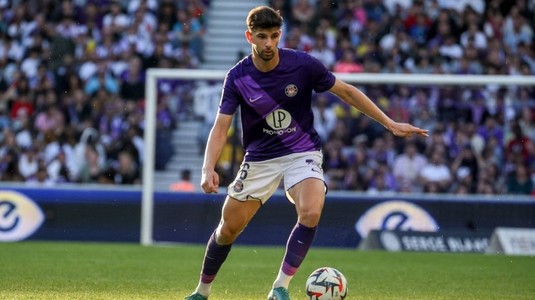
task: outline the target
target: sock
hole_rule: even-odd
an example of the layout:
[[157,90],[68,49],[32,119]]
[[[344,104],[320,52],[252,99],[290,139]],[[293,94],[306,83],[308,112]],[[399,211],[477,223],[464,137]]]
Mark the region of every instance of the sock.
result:
[[232,244],[226,245],[220,245],[216,243],[216,231],[214,231],[209,240],[207,246],[201,274],[199,284],[196,290],[196,292],[204,296],[208,297],[210,293],[212,281],[215,279],[217,273],[222,265],[226,259],[231,249]]
[[273,285],[274,288],[281,287],[288,288],[290,282],[297,271],[311,246],[315,236],[317,227],[310,228],[298,223],[297,223],[289,237],[286,248],[286,252],[277,277]]
[[211,291],[211,283],[204,283],[201,281],[200,281],[195,291],[195,292],[207,297],[210,295]]

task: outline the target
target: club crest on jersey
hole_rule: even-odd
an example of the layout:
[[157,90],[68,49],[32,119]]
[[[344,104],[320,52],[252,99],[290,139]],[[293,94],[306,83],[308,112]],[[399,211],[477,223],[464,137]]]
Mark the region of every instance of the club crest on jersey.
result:
[[285,94],[289,97],[293,97],[298,94],[298,89],[296,85],[294,84],[290,84],[285,87]]
[[243,182],[239,180],[236,180],[234,183],[233,190],[237,193],[241,192],[243,189]]

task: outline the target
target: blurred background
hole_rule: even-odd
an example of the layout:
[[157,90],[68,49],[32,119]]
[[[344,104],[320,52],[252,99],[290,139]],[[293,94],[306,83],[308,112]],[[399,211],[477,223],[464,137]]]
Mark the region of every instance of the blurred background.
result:
[[[306,51],[337,73],[432,74],[535,76],[535,1],[465,0],[274,0],[270,1],[210,0],[0,0],[0,186],[75,189],[79,187],[114,188],[140,187],[144,156],[143,144],[146,70],[152,68],[227,70],[251,51],[244,37],[246,13],[256,5],[270,5],[279,10],[285,19],[280,46]],[[396,121],[408,122],[430,130],[430,138],[398,139],[358,111],[349,108],[329,94],[316,94],[313,101],[316,127],[324,143],[324,168],[330,191],[356,192],[361,196],[438,194],[453,199],[458,195],[490,195],[494,200],[513,195],[535,196],[535,86],[498,85],[472,86],[419,86],[388,84],[365,84],[358,86]],[[217,110],[222,81],[158,79],[157,123],[154,185],[157,191],[177,191],[198,192],[204,146]],[[229,133],[228,144],[218,164],[223,188],[233,179],[243,154],[239,142],[240,127],[236,126]]]
[[[349,73],[475,74],[535,75],[534,1],[485,1],[353,0],[331,1],[320,0],[258,1],[186,0],[139,0],[135,1],[79,0],[10,1],[2,0],[0,7],[0,181],[33,185],[82,184],[86,183],[140,185],[143,161],[144,72],[149,68],[227,69],[250,51],[243,36],[245,15],[254,5],[267,4],[279,9],[285,20],[281,46],[305,51],[316,57],[334,72]],[[431,131],[430,139],[399,140],[358,112],[349,109],[328,93],[315,95],[316,125],[325,145],[325,169],[330,189],[369,192],[417,192],[475,194],[531,194],[533,190],[535,148],[534,139],[535,86],[502,86],[462,87],[452,86],[360,85],[394,120],[414,123]],[[156,187],[168,190],[186,171],[197,189],[204,143],[216,112],[221,83],[161,79],[158,83]],[[234,177],[235,160],[240,161],[239,141],[229,138],[230,144],[219,164],[224,186]]]

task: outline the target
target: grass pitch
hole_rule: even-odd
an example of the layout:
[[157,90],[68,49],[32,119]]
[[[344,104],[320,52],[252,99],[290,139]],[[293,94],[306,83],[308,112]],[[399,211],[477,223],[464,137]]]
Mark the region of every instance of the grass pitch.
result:
[[[204,251],[204,245],[180,245],[145,247],[134,244],[48,242],[22,242],[18,243],[0,243],[0,299],[182,299],[195,288]],[[535,299],[535,257],[515,257],[475,254],[397,253],[344,249],[329,249],[313,248],[290,286],[291,299],[305,299],[304,284],[309,273],[320,266],[332,266],[343,272],[348,280],[349,291],[347,299]],[[232,300],[265,299],[279,266],[284,251],[283,247],[240,246],[236,244],[214,283],[211,299]]]

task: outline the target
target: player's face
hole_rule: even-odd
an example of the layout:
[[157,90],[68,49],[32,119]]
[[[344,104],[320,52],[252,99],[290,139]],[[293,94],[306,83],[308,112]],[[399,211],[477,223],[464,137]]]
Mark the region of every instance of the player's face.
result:
[[253,55],[260,58],[266,62],[271,60],[277,54],[278,48],[277,49],[281,34],[281,28],[276,28],[254,30],[254,32],[247,32],[247,37],[252,46]]

